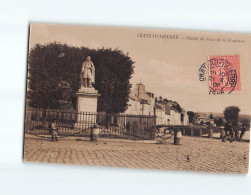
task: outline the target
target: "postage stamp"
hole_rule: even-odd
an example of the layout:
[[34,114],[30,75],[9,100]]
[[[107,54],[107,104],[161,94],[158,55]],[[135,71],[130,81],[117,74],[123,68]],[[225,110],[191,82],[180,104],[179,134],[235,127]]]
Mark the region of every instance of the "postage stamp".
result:
[[207,81],[209,89],[209,94],[229,94],[235,92],[240,92],[241,90],[240,73],[240,59],[239,55],[230,55],[218,56],[214,55],[216,56],[209,56],[207,62],[202,64],[202,65],[199,70],[199,80],[202,81]]

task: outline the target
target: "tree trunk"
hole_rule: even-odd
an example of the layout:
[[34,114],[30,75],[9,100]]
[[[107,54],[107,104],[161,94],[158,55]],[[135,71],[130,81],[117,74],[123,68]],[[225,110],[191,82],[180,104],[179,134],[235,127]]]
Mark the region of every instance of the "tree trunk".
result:
[[111,113],[106,113],[106,129],[109,129],[111,124]]

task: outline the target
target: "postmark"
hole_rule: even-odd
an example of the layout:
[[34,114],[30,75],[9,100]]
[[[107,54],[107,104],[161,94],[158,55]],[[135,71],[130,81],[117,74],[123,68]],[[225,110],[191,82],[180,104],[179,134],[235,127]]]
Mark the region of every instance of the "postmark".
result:
[[202,64],[199,70],[199,80],[207,83],[208,84],[209,94],[228,94],[241,91],[240,72],[240,59],[239,55],[226,55],[224,56],[210,56],[208,57],[208,61]]

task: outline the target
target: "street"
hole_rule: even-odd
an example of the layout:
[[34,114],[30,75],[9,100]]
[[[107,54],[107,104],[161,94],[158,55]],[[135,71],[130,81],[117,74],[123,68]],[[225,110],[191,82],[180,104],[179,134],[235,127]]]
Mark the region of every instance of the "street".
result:
[[51,142],[49,137],[38,137],[27,134],[25,135],[24,156],[25,161],[48,163],[56,163],[73,164],[93,166],[110,166],[115,167],[138,168],[155,169],[178,170],[225,173],[248,173],[249,146],[249,142],[232,142],[234,143],[227,142],[223,143],[220,139],[211,139],[204,137],[196,137],[182,136],[182,145],[173,145],[173,139],[169,139],[164,143],[140,143],[132,141],[128,142],[121,140],[100,139],[98,143],[94,142],[89,142],[88,138],[67,137],[59,139],[59,142]]

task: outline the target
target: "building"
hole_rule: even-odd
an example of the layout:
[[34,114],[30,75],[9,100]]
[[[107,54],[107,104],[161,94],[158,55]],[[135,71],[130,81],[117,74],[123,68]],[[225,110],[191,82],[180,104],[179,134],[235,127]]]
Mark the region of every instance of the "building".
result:
[[155,103],[154,94],[150,92],[147,92],[144,85],[142,83],[136,84],[136,86],[134,90],[133,89],[129,95],[128,107],[126,111],[125,110],[125,114],[140,115],[148,115],[153,116],[154,114],[154,107]]
[[189,125],[189,117],[186,111],[184,109],[181,114],[181,123],[186,126]]
[[199,124],[202,124],[209,123],[214,126],[216,125],[213,118],[209,118],[211,117],[207,115],[209,114],[201,113],[197,113],[199,121]]
[[156,124],[158,125],[162,125],[166,126],[171,125],[188,125],[189,121],[187,113],[183,110],[180,112],[176,109],[175,109],[173,105],[174,103],[178,104],[176,102],[168,101],[159,101],[155,102],[154,94],[150,92],[147,92],[145,86],[142,83],[136,84],[135,90],[134,88],[129,95],[128,107],[126,111],[123,113],[130,115],[139,115],[156,116]]
[[155,106],[156,123],[156,125],[170,125],[170,117],[171,119],[170,111],[165,105],[158,103],[156,103]]
[[157,125],[163,126],[176,125],[188,125],[189,123],[189,121],[187,113],[183,110],[180,112],[171,106],[170,105],[170,104],[164,101],[160,102],[156,102],[155,106],[156,124]]
[[123,113],[133,115],[138,115],[140,114],[141,106],[139,100],[136,98],[134,98],[129,95],[128,107],[126,111]]

